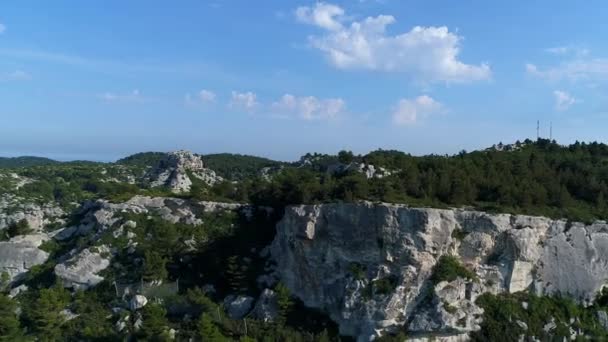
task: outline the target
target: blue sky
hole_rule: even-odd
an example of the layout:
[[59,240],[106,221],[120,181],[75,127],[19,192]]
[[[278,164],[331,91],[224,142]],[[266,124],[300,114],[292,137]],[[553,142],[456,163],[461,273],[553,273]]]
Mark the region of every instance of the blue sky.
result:
[[545,136],[552,121],[555,139],[564,144],[577,140],[604,140],[608,119],[608,47],[606,43],[608,3],[604,1],[529,1],[435,1],[359,0],[323,2],[275,0],[255,1],[66,1],[41,2],[25,0],[0,3],[0,155],[40,155],[63,159],[112,160],[138,151],[188,149],[201,153],[234,152],[292,160],[309,151],[333,153],[345,148],[361,154],[378,148],[403,150],[414,154],[452,153],[535,136],[536,120],[541,120]]

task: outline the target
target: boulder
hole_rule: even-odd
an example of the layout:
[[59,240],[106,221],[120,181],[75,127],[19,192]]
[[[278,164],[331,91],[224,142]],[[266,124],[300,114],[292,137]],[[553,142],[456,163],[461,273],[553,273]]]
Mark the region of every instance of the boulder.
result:
[[10,281],[14,281],[19,279],[34,266],[42,264],[47,261],[49,255],[48,253],[37,248],[37,246],[29,241],[13,242],[9,241],[7,242],[0,242],[0,274],[4,273],[8,274]]
[[138,294],[132,297],[129,303],[129,306],[130,310],[135,311],[141,309],[147,305],[148,301],[146,297]]
[[232,295],[228,295],[224,300],[224,306],[229,317],[233,319],[240,319],[247,315],[251,309],[254,302],[254,298],[249,296],[239,295],[238,296]]
[[110,251],[108,247],[104,246],[98,247],[92,247],[85,249],[78,254],[68,260],[56,265],[54,270],[56,275],[61,281],[65,287],[76,289],[87,289],[95,286],[105,279],[97,274],[107,268],[110,264]]
[[29,289],[27,285],[23,284],[22,284],[10,290],[8,296],[11,299],[16,297],[20,294],[28,290]]
[[251,316],[256,319],[265,322],[273,322],[278,316],[278,309],[277,296],[274,291],[269,289],[265,289],[261,294],[256,303],[251,313]]

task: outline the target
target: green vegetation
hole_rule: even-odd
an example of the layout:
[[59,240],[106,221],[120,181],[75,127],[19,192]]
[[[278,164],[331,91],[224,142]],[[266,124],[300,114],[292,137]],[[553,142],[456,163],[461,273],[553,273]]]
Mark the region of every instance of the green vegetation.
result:
[[[471,206],[482,210],[541,215],[557,218],[563,217],[588,222],[598,218],[608,217],[608,207],[605,200],[608,196],[608,145],[596,143],[578,143],[568,146],[562,146],[550,141],[541,139],[536,142],[528,141],[518,143],[509,151],[493,149],[468,153],[462,152],[453,156],[432,155],[419,157],[396,151],[375,151],[363,156],[352,156],[347,152],[341,152],[340,157],[324,155],[307,155],[302,158],[304,162],[296,167],[288,167],[275,176],[271,181],[257,180],[256,187],[241,186],[240,198],[247,198],[256,203],[277,206],[295,203],[321,203],[325,202],[367,200],[410,204],[416,206],[444,207],[449,206]],[[378,179],[368,179],[359,172],[351,171],[331,174],[326,172],[329,166],[337,163],[339,159],[370,164],[390,171],[391,175]]]
[[364,266],[358,263],[354,262],[349,265],[349,270],[354,279],[358,280],[362,280],[366,278],[366,270]]
[[440,257],[440,258],[434,268],[431,280],[433,284],[437,284],[443,281],[447,281],[450,282],[455,280],[459,277],[467,279],[477,279],[475,273],[463,266],[457,258],[453,256],[448,256],[444,255]]
[[[513,148],[492,149],[448,156],[433,155],[418,157],[395,151],[375,151],[361,157],[345,150],[335,155],[307,154],[297,163],[283,163],[250,156],[219,154],[203,156],[205,164],[227,180],[211,186],[193,177],[193,185],[190,194],[172,195],[165,189],[152,189],[131,180],[140,180],[146,168],[157,163],[164,155],[156,152],[136,154],[112,164],[23,161],[0,171],[0,191],[34,203],[58,202],[70,215],[70,226],[82,217],[73,209],[86,200],[101,198],[119,202],[137,195],[169,196],[202,200],[244,202],[273,207],[272,215],[260,209],[250,221],[233,212],[195,213],[202,223],[196,226],[165,221],[151,213],[141,214],[125,213],[109,230],[64,241],[49,240],[40,247],[52,255],[47,263],[33,267],[22,281],[30,290],[14,299],[7,298],[7,275],[0,275],[0,340],[60,340],[75,341],[150,340],[165,341],[177,330],[176,340],[235,341],[335,341],[339,338],[336,326],[326,316],[305,308],[281,283],[274,289],[278,296],[279,318],[272,324],[249,318],[234,320],[226,317],[221,303],[228,294],[259,295],[258,276],[263,273],[267,261],[258,253],[273,240],[276,222],[286,204],[348,202],[363,200],[392,202],[434,207],[463,206],[492,211],[532,214],[586,221],[608,217],[608,146],[596,143],[561,146],[543,139],[516,144]],[[476,341],[514,341],[522,334],[546,340],[569,335],[569,327],[573,325],[598,341],[608,339],[594,313],[608,308],[608,293],[603,293],[592,307],[583,308],[566,299],[518,294],[480,297],[477,303],[485,309],[482,329],[473,335]],[[103,271],[104,281],[92,290],[69,292],[58,284],[53,272],[57,258],[76,248],[95,248],[103,244],[112,246],[115,252],[112,266]],[[463,278],[476,279],[475,274],[452,256],[441,256],[430,278],[433,284]],[[126,306],[119,288],[138,287],[151,300],[142,312],[144,328],[136,330],[136,316],[117,309]],[[364,291],[364,299],[391,294],[399,280],[388,276],[369,282]],[[390,173],[381,178],[368,178],[354,168],[358,163],[371,164]],[[26,220],[10,225],[3,239],[29,232]],[[348,270],[353,279],[367,281],[366,265],[351,263]],[[130,219],[137,224],[128,230],[133,236],[112,233]],[[553,317],[557,325],[550,335],[542,329]],[[15,189],[18,180],[10,172],[33,181]],[[466,231],[454,230],[451,236],[462,241],[466,236]],[[402,334],[378,339],[385,342],[404,338]],[[200,289],[205,284],[213,285],[214,291],[205,293]],[[271,168],[270,177],[261,177],[261,168]],[[517,324],[518,320],[528,325],[527,331]],[[126,325],[120,332],[115,328],[118,323]],[[17,203],[6,211],[19,210]],[[76,315],[66,321],[66,312]],[[14,314],[17,307],[22,309],[22,315]],[[524,301],[528,303],[528,310],[521,306]],[[454,309],[448,304],[443,307],[449,311]],[[382,248],[383,241],[374,241]]]
[[19,319],[15,313],[17,307],[17,303],[5,295],[0,293],[0,341],[11,341],[18,340],[21,335],[21,331]]
[[[484,294],[478,298],[477,303],[484,309],[483,322],[481,326],[481,330],[472,334],[473,341],[495,341],[502,342],[519,341],[520,334],[526,337],[535,336],[537,339],[551,341],[570,339],[570,325],[576,330],[580,329],[593,340],[608,340],[608,331],[602,328],[596,316],[596,310],[607,310],[604,306],[596,305],[586,308],[575,303],[571,299],[556,297],[540,297],[526,293],[517,293],[515,294],[502,294],[497,296],[489,294]],[[556,328],[549,332],[544,330],[544,326],[555,320]],[[522,328],[516,321],[525,322],[527,329]],[[527,303],[527,310],[521,303]]]
[[[205,165],[229,180],[211,187],[201,184],[195,184],[190,195],[194,198],[256,203],[278,207],[295,203],[316,203],[365,200],[405,203],[417,206],[469,206],[484,210],[539,215],[587,222],[608,216],[608,145],[596,143],[576,143],[569,146],[561,146],[552,141],[540,139],[535,142],[529,140],[517,143],[510,148],[492,149],[448,156],[432,155],[418,157],[396,151],[378,150],[362,156],[343,150],[336,156],[317,154],[306,154],[299,163],[288,164],[257,157],[228,154],[215,154],[203,156]],[[136,194],[167,194],[161,190],[156,193],[141,186],[117,182],[100,181],[103,179],[124,179],[126,174],[141,175],[145,167],[156,164],[164,154],[157,152],[149,152],[134,155],[120,160],[115,164],[66,163],[21,169],[18,174],[38,180],[22,187],[17,193],[26,197],[37,197],[62,203],[77,202],[90,198],[108,198],[120,201]],[[390,171],[385,177],[368,179],[356,170],[328,173],[329,167],[340,162],[344,165],[352,162],[370,164]],[[260,170],[265,167],[277,170],[269,181],[260,177]],[[0,179],[0,189],[7,189],[11,180],[6,177]]]
[[19,221],[10,225],[7,229],[7,233],[9,237],[12,237],[20,235],[25,235],[31,232],[32,231],[27,220],[23,219]]
[[284,163],[260,157],[236,154],[223,153],[219,154],[210,154],[202,156],[205,167],[212,169],[221,177],[231,180],[241,180],[259,176],[260,172],[263,168],[277,168],[286,164]]
[[153,166],[159,163],[166,154],[162,152],[144,152],[140,153],[137,153],[121,159],[115,162],[118,164],[133,166],[139,166],[144,167],[149,166]]
[[397,278],[393,276],[388,276],[376,280],[372,282],[373,285],[373,289],[376,294],[382,295],[386,295],[392,293],[395,289],[397,285]]

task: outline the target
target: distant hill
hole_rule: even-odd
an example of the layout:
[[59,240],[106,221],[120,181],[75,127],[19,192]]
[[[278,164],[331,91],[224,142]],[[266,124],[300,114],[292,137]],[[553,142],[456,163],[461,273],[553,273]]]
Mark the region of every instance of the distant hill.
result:
[[26,156],[20,157],[0,157],[0,168],[6,168],[27,167],[45,165],[49,165],[56,164],[60,163],[60,162],[47,158],[42,157]]
[[166,154],[162,152],[140,152],[142,153],[137,153],[118,160],[116,162],[117,164],[137,166],[152,166],[157,164]]
[[259,175],[260,170],[267,167],[274,168],[287,164],[285,163],[261,157],[246,155],[223,153],[218,154],[210,154],[202,156],[206,167],[215,171],[218,175],[231,180],[238,180]]

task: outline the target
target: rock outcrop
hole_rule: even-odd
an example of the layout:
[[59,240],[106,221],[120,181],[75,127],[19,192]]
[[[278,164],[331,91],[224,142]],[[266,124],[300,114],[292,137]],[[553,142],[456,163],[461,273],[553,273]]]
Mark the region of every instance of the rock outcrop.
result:
[[105,279],[97,274],[110,266],[110,250],[104,245],[99,247],[92,247],[85,249],[71,259],[56,265],[54,270],[57,277],[62,283],[64,287],[76,289],[87,289],[96,285]]
[[[449,210],[425,208],[412,208],[402,205],[360,203],[354,204],[305,205],[288,207],[277,227],[277,234],[270,251],[280,279],[307,306],[325,311],[338,323],[342,334],[356,336],[361,341],[406,327],[417,336],[440,335],[460,340],[468,332],[478,329],[482,310],[474,304],[479,294],[529,290],[542,295],[562,294],[570,296],[583,304],[589,304],[608,281],[608,226],[604,221],[586,225],[539,217],[487,213],[457,209]],[[453,255],[477,275],[475,280],[459,278],[455,281],[432,284],[430,280],[434,267],[442,255]],[[376,290],[380,284],[384,285],[384,291]],[[392,284],[388,291],[385,284]]]
[[129,303],[129,306],[130,310],[135,311],[141,309],[147,305],[148,301],[146,297],[138,294],[132,297]]
[[9,280],[12,281],[18,280],[34,266],[42,264],[48,259],[49,255],[47,252],[38,249],[39,243],[32,242],[27,240],[18,239],[0,243],[0,274],[5,273],[9,276]]
[[222,178],[215,174],[213,170],[205,168],[201,157],[190,152],[182,150],[168,153],[160,162],[147,173],[145,177],[149,184],[153,187],[165,186],[177,193],[189,191],[192,185],[191,175],[195,177],[209,185],[213,185],[217,182],[221,182]]
[[65,216],[65,212],[59,207],[53,203],[49,203],[42,205],[36,204],[14,195],[10,194],[4,194],[0,196],[0,230],[8,228],[12,224],[16,223],[22,220],[26,220],[30,228],[34,230],[42,230],[48,224],[58,222],[63,223],[62,217]]
[[[76,226],[71,226],[53,233],[56,240],[66,240],[73,237],[86,235],[92,232],[105,230],[121,220],[121,213],[127,213],[142,214],[159,216],[163,220],[173,223],[181,223],[193,225],[198,225],[202,223],[201,214],[226,210],[241,210],[246,216],[254,209],[250,206],[245,204],[202,201],[196,201],[167,197],[135,196],[129,200],[121,203],[114,203],[104,200],[92,201],[84,204],[79,212],[83,217]],[[132,223],[126,222],[127,226]]]
[[234,295],[230,295],[225,298],[224,302],[224,306],[229,317],[233,319],[240,319],[244,317],[251,309],[253,305],[255,299],[253,297],[241,295],[236,296]]

